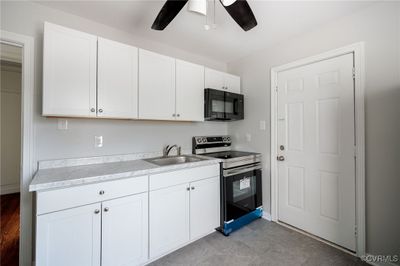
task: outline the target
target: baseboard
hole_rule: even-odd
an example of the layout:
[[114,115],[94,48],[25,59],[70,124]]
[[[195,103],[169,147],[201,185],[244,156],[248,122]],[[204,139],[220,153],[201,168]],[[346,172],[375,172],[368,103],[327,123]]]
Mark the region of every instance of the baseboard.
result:
[[10,184],[8,185],[1,185],[0,188],[0,195],[4,195],[13,193],[17,193],[20,192],[20,184]]
[[[377,257],[377,255],[368,254],[368,252],[365,256],[361,256],[361,259],[365,262],[371,265],[376,266],[399,266],[400,264],[400,259],[398,256],[397,259],[397,265],[396,263],[388,262],[375,262],[373,261],[373,257]],[[368,257],[371,257],[370,261],[369,259],[368,261]]]
[[263,211],[263,215],[262,218],[268,220],[268,221],[272,221],[272,217],[270,213],[264,212]]

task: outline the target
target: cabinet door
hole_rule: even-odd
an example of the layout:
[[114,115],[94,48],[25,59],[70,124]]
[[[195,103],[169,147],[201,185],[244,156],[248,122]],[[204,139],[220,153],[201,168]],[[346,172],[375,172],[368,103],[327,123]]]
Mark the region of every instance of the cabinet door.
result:
[[176,116],[177,120],[192,121],[204,121],[204,67],[202,66],[179,60],[176,60]]
[[225,73],[225,87],[227,91],[235,93],[240,93],[240,77],[238,76],[233,75]]
[[182,184],[150,192],[149,203],[149,213],[150,225],[149,229],[150,235],[150,258],[155,258],[172,250],[180,246],[189,241],[189,193],[189,184]]
[[138,91],[137,87],[138,75],[138,48],[105,39],[99,37],[98,42],[98,93],[97,114],[99,117],[116,118],[124,118],[133,119],[137,118],[137,113]]
[[143,193],[103,202],[102,207],[103,211],[102,216],[102,266],[125,266],[140,265],[144,263],[148,260],[148,193]]
[[91,266],[100,265],[101,225],[101,211],[100,213],[101,204],[98,203],[37,216],[36,247],[36,265],[47,266],[68,266],[72,265],[77,266]]
[[43,65],[43,116],[96,117],[96,67],[97,37],[92,35],[51,24],[46,22],[44,28]]
[[225,90],[224,75],[224,73],[219,71],[207,68],[205,68],[205,88],[209,88],[221,90]]
[[167,120],[175,120],[175,59],[155,53],[140,49],[139,50],[139,118],[142,119]]
[[195,239],[203,236],[211,232],[220,225],[220,188],[219,177],[216,177],[207,179],[194,182],[190,184],[191,189],[190,198],[190,239]]

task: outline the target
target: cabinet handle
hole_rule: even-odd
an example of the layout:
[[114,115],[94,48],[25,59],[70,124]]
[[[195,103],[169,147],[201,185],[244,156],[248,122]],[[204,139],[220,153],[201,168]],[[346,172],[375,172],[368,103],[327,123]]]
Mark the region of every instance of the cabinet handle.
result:
[[94,213],[97,214],[101,213],[100,212],[100,210],[99,209],[95,209]]
[[196,188],[193,186],[190,188],[193,190]]
[[106,191],[103,190],[99,191],[100,196],[101,195],[104,195],[106,193],[104,192]]
[[105,212],[108,212],[109,210],[108,206],[107,208],[106,206],[104,209]]
[[180,114],[177,114],[177,117],[180,117]]
[[95,108],[91,108],[90,110],[91,112],[95,112]]
[[176,114],[172,114],[173,117],[176,117]]
[[190,187],[187,187],[186,190],[189,191],[190,191]]
[[102,113],[103,111],[103,109],[99,109],[99,113]]

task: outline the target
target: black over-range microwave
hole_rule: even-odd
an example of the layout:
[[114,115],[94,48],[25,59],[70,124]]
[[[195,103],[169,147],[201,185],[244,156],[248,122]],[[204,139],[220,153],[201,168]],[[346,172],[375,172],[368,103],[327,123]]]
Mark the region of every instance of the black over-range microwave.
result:
[[244,119],[244,98],[242,94],[238,94],[219,90],[207,88],[205,91],[205,120],[210,121],[229,121],[240,120]]

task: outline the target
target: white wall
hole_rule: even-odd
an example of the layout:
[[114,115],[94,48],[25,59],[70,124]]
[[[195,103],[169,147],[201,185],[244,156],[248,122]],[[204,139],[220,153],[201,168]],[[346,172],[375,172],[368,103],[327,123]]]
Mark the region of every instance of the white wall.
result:
[[[34,119],[36,160],[92,156],[144,152],[160,151],[165,144],[181,144],[183,149],[191,149],[191,137],[195,135],[226,134],[227,128],[226,123],[211,123],[165,122],[108,120],[72,119],[68,119],[69,130],[61,131],[57,129],[58,120],[53,118],[45,118],[40,116],[41,108],[42,78],[42,52],[43,22],[47,21],[132,45],[221,70],[226,70],[226,64],[183,51],[160,43],[155,43],[107,26],[35,3],[18,1],[10,2],[1,1],[1,29],[34,37],[35,45],[35,114]],[[104,139],[104,148],[94,148],[94,135],[102,135]]]
[[[238,148],[262,152],[265,160],[264,183],[264,206],[269,212],[270,208],[270,175],[269,171],[270,127],[265,131],[259,130],[259,120],[266,120],[269,126],[270,106],[270,68],[337,48],[365,40],[366,58],[366,177],[367,252],[371,254],[400,254],[400,230],[399,226],[400,214],[398,205],[400,201],[400,89],[400,3],[388,2],[380,4],[375,4],[350,16],[341,19],[319,28],[314,31],[282,43],[272,48],[262,50],[240,60],[228,64],[228,71],[241,75],[242,79],[242,89],[245,96],[245,120],[228,124],[228,132],[235,136],[234,141]],[[249,133],[253,136],[251,142],[246,142],[245,133]]]
[[6,194],[19,192],[20,176],[21,134],[21,66],[17,64],[8,62],[3,62],[1,65],[0,82],[1,80],[0,91],[1,91],[0,96],[1,101],[0,106],[0,112],[1,120],[0,124],[1,134],[1,152],[0,175],[0,194]]

